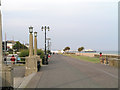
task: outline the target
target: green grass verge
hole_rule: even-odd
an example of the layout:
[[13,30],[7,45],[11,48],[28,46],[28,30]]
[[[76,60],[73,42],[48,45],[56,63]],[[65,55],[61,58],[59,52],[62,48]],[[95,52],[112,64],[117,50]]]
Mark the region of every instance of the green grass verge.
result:
[[91,57],[83,56],[79,56],[72,54],[63,54],[63,55],[72,57],[77,59],[86,61],[94,63],[100,63],[100,62],[99,58]]

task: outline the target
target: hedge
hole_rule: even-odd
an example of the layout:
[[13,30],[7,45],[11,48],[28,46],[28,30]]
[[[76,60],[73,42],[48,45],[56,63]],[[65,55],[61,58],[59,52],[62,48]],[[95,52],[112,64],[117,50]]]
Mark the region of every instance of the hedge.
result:
[[[25,57],[29,56],[29,50],[22,50],[19,55],[19,57]],[[37,51],[37,55],[40,56],[41,60],[44,56],[44,51],[42,49],[38,49]],[[33,50],[33,52],[34,52],[34,51]]]

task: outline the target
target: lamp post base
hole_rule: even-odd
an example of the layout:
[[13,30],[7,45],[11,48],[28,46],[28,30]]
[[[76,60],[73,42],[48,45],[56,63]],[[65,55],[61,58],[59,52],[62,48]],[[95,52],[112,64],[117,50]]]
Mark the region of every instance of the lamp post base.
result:
[[45,56],[42,61],[43,66],[44,65],[48,65],[48,60],[47,56]]

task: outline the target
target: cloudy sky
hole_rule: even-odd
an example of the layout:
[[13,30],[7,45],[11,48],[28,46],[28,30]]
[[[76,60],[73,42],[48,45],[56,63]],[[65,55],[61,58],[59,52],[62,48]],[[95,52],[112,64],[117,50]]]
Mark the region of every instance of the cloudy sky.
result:
[[48,25],[49,25],[51,30],[47,33],[47,37],[51,38],[52,45],[52,49],[58,49],[60,50],[67,46],[71,47],[72,50],[77,50],[79,46],[80,47],[83,46],[87,49],[100,50],[117,50],[118,44],[118,0],[2,0],[2,12],[3,32],[3,39],[4,41],[5,31],[7,35],[7,40],[12,40],[14,36],[14,40],[18,40],[25,43],[29,42],[28,35],[29,37],[29,32],[28,28],[29,26],[33,26],[35,31],[39,32],[38,33],[38,48],[44,48],[44,33],[45,32],[41,31],[41,26]]

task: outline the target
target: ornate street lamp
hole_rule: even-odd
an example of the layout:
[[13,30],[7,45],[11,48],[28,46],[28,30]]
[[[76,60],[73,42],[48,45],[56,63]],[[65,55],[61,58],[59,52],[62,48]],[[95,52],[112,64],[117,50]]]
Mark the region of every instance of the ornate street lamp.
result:
[[37,32],[34,32],[34,36],[37,37]]
[[47,56],[46,51],[46,30],[50,31],[49,25],[48,27],[46,26],[43,27],[43,25],[41,29],[43,30],[41,31],[45,30],[45,56],[44,60],[46,61],[43,61],[43,64],[48,64]]
[[33,33],[33,27],[31,25],[29,28],[29,33]]
[[48,42],[48,46],[47,45],[48,49],[48,54],[50,50],[50,42],[49,42],[51,39],[52,38],[47,38]]
[[37,56],[37,32],[34,32],[34,55]]
[[33,33],[32,35],[33,31],[33,27],[31,25],[29,28],[29,34],[30,32],[29,37],[29,56],[33,56]]

